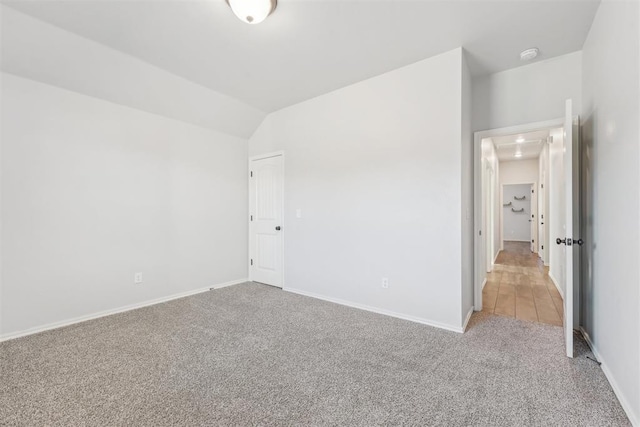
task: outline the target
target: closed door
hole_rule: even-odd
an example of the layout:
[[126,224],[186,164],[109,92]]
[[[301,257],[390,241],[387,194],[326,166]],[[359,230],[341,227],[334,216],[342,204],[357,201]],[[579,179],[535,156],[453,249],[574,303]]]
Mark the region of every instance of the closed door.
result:
[[281,155],[271,157],[252,160],[250,166],[250,255],[250,280],[282,288],[283,278],[283,163]]

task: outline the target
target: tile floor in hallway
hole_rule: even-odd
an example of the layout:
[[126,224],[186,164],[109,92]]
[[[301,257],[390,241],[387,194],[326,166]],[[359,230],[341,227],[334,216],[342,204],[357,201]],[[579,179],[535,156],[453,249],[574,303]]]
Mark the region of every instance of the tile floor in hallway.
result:
[[548,275],[548,268],[544,267],[537,254],[531,252],[529,242],[509,242],[505,241],[503,250],[498,255],[493,271],[487,275],[487,282],[483,290],[483,311],[499,315],[514,317],[523,320],[562,326],[563,302],[560,294]]

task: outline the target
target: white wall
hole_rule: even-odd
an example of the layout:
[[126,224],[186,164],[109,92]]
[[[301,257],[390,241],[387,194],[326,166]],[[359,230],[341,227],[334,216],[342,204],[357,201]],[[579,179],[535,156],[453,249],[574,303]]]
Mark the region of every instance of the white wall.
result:
[[588,222],[593,224],[593,242],[585,242],[593,249],[592,289],[587,289],[584,325],[604,370],[633,422],[640,426],[640,259],[640,142],[640,121],[639,22],[640,6],[638,2],[602,1],[583,49],[583,76],[584,109],[582,133],[585,137],[583,143],[589,151],[593,182],[593,210]]
[[[530,159],[507,161],[499,161],[500,172],[499,179],[501,189],[499,194],[502,194],[502,189],[504,185],[530,183],[535,183],[539,181],[539,171],[538,158]],[[510,208],[504,208],[500,205],[499,212],[500,217],[499,220],[500,240],[526,240],[523,238],[516,238],[512,235],[506,233],[505,221],[507,214],[511,214]],[[523,233],[519,233],[518,236],[522,237]],[[506,199],[504,203],[508,202]]]
[[544,245],[544,250],[541,250],[541,257],[545,265],[549,266],[549,256],[550,246],[555,243],[550,240],[549,229],[550,225],[549,204],[549,193],[550,189],[549,180],[549,145],[545,144],[539,158],[539,163],[538,202],[539,225],[541,221],[544,224],[543,229],[544,235],[540,236],[540,241],[541,245]]
[[262,121],[266,114],[237,100],[186,80],[131,56],[34,18],[4,5],[0,5],[1,70],[9,73],[157,114],[241,137],[248,138]]
[[[462,49],[457,49],[270,114],[249,141],[250,155],[285,150],[285,288],[415,319],[458,330],[462,324],[462,213],[464,208],[462,198]],[[389,277],[389,289],[381,288],[381,277]],[[295,218],[295,209],[302,209],[302,219]]]
[[482,189],[482,208],[481,206],[482,216],[481,222],[484,235],[484,245],[487,249],[482,253],[485,260],[481,263],[486,267],[477,271],[480,284],[486,276],[487,265],[492,268],[493,262],[500,250],[500,220],[501,214],[500,193],[499,174],[500,176],[499,162],[494,144],[491,138],[486,138],[481,141],[481,163],[482,171],[481,175]]
[[[8,74],[1,73],[1,218],[2,238],[1,335],[8,336],[22,331],[222,283],[246,278],[247,148],[246,140],[68,91]],[[143,272],[143,284],[133,285],[134,272]]]
[[500,185],[512,184],[533,183],[539,181],[538,172],[539,174],[538,163],[538,158],[530,159],[511,161],[500,161]]
[[[503,197],[502,199],[504,204],[511,202],[511,206],[507,207],[503,207],[503,239],[507,241],[531,242],[531,224],[530,222],[532,205],[531,202],[531,185],[525,184],[503,185]],[[515,200],[514,197],[525,197],[525,200]],[[519,210],[524,208],[524,212],[513,212],[512,209]]]
[[471,75],[466,61],[466,57],[463,52],[461,79],[462,89],[461,100],[462,104],[461,108],[462,158],[462,203],[461,222],[462,232],[462,282],[463,286],[462,301],[462,322],[464,323],[474,304],[474,284],[473,280],[474,258],[474,236],[473,217],[474,205],[473,182],[474,178],[473,169],[473,135],[471,131],[472,95],[472,88]]
[[564,117],[565,99],[573,99],[575,108],[579,113],[581,102],[581,52],[572,53],[486,76],[476,77],[473,81],[473,130],[485,130],[555,119]]
[[566,246],[555,244],[556,238],[562,238],[567,236],[566,227],[565,205],[566,201],[565,195],[564,162],[564,128],[551,130],[550,135],[553,139],[553,143],[548,146],[549,166],[549,173],[548,198],[549,202],[548,207],[549,216],[548,220],[549,238],[549,273],[564,298],[565,286],[565,282]]

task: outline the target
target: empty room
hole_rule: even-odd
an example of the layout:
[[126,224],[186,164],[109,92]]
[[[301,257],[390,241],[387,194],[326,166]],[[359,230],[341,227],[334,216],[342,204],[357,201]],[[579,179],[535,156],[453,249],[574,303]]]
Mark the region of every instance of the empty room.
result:
[[636,0],[331,0],[0,0],[0,426],[252,426],[256,425],[567,426],[640,426],[640,3]]

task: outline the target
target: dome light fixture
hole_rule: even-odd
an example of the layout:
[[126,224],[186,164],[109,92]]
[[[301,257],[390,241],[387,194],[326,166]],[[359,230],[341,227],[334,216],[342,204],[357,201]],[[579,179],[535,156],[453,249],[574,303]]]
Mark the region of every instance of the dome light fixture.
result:
[[275,9],[277,5],[277,0],[225,0],[235,15],[244,22],[250,24],[257,24],[265,20]]
[[521,136],[517,138],[516,141],[517,143],[521,143],[525,142],[525,141],[524,137]]
[[534,59],[538,56],[539,52],[539,49],[534,47],[535,48],[530,48],[525,50],[520,53],[520,60],[523,61],[530,61]]

